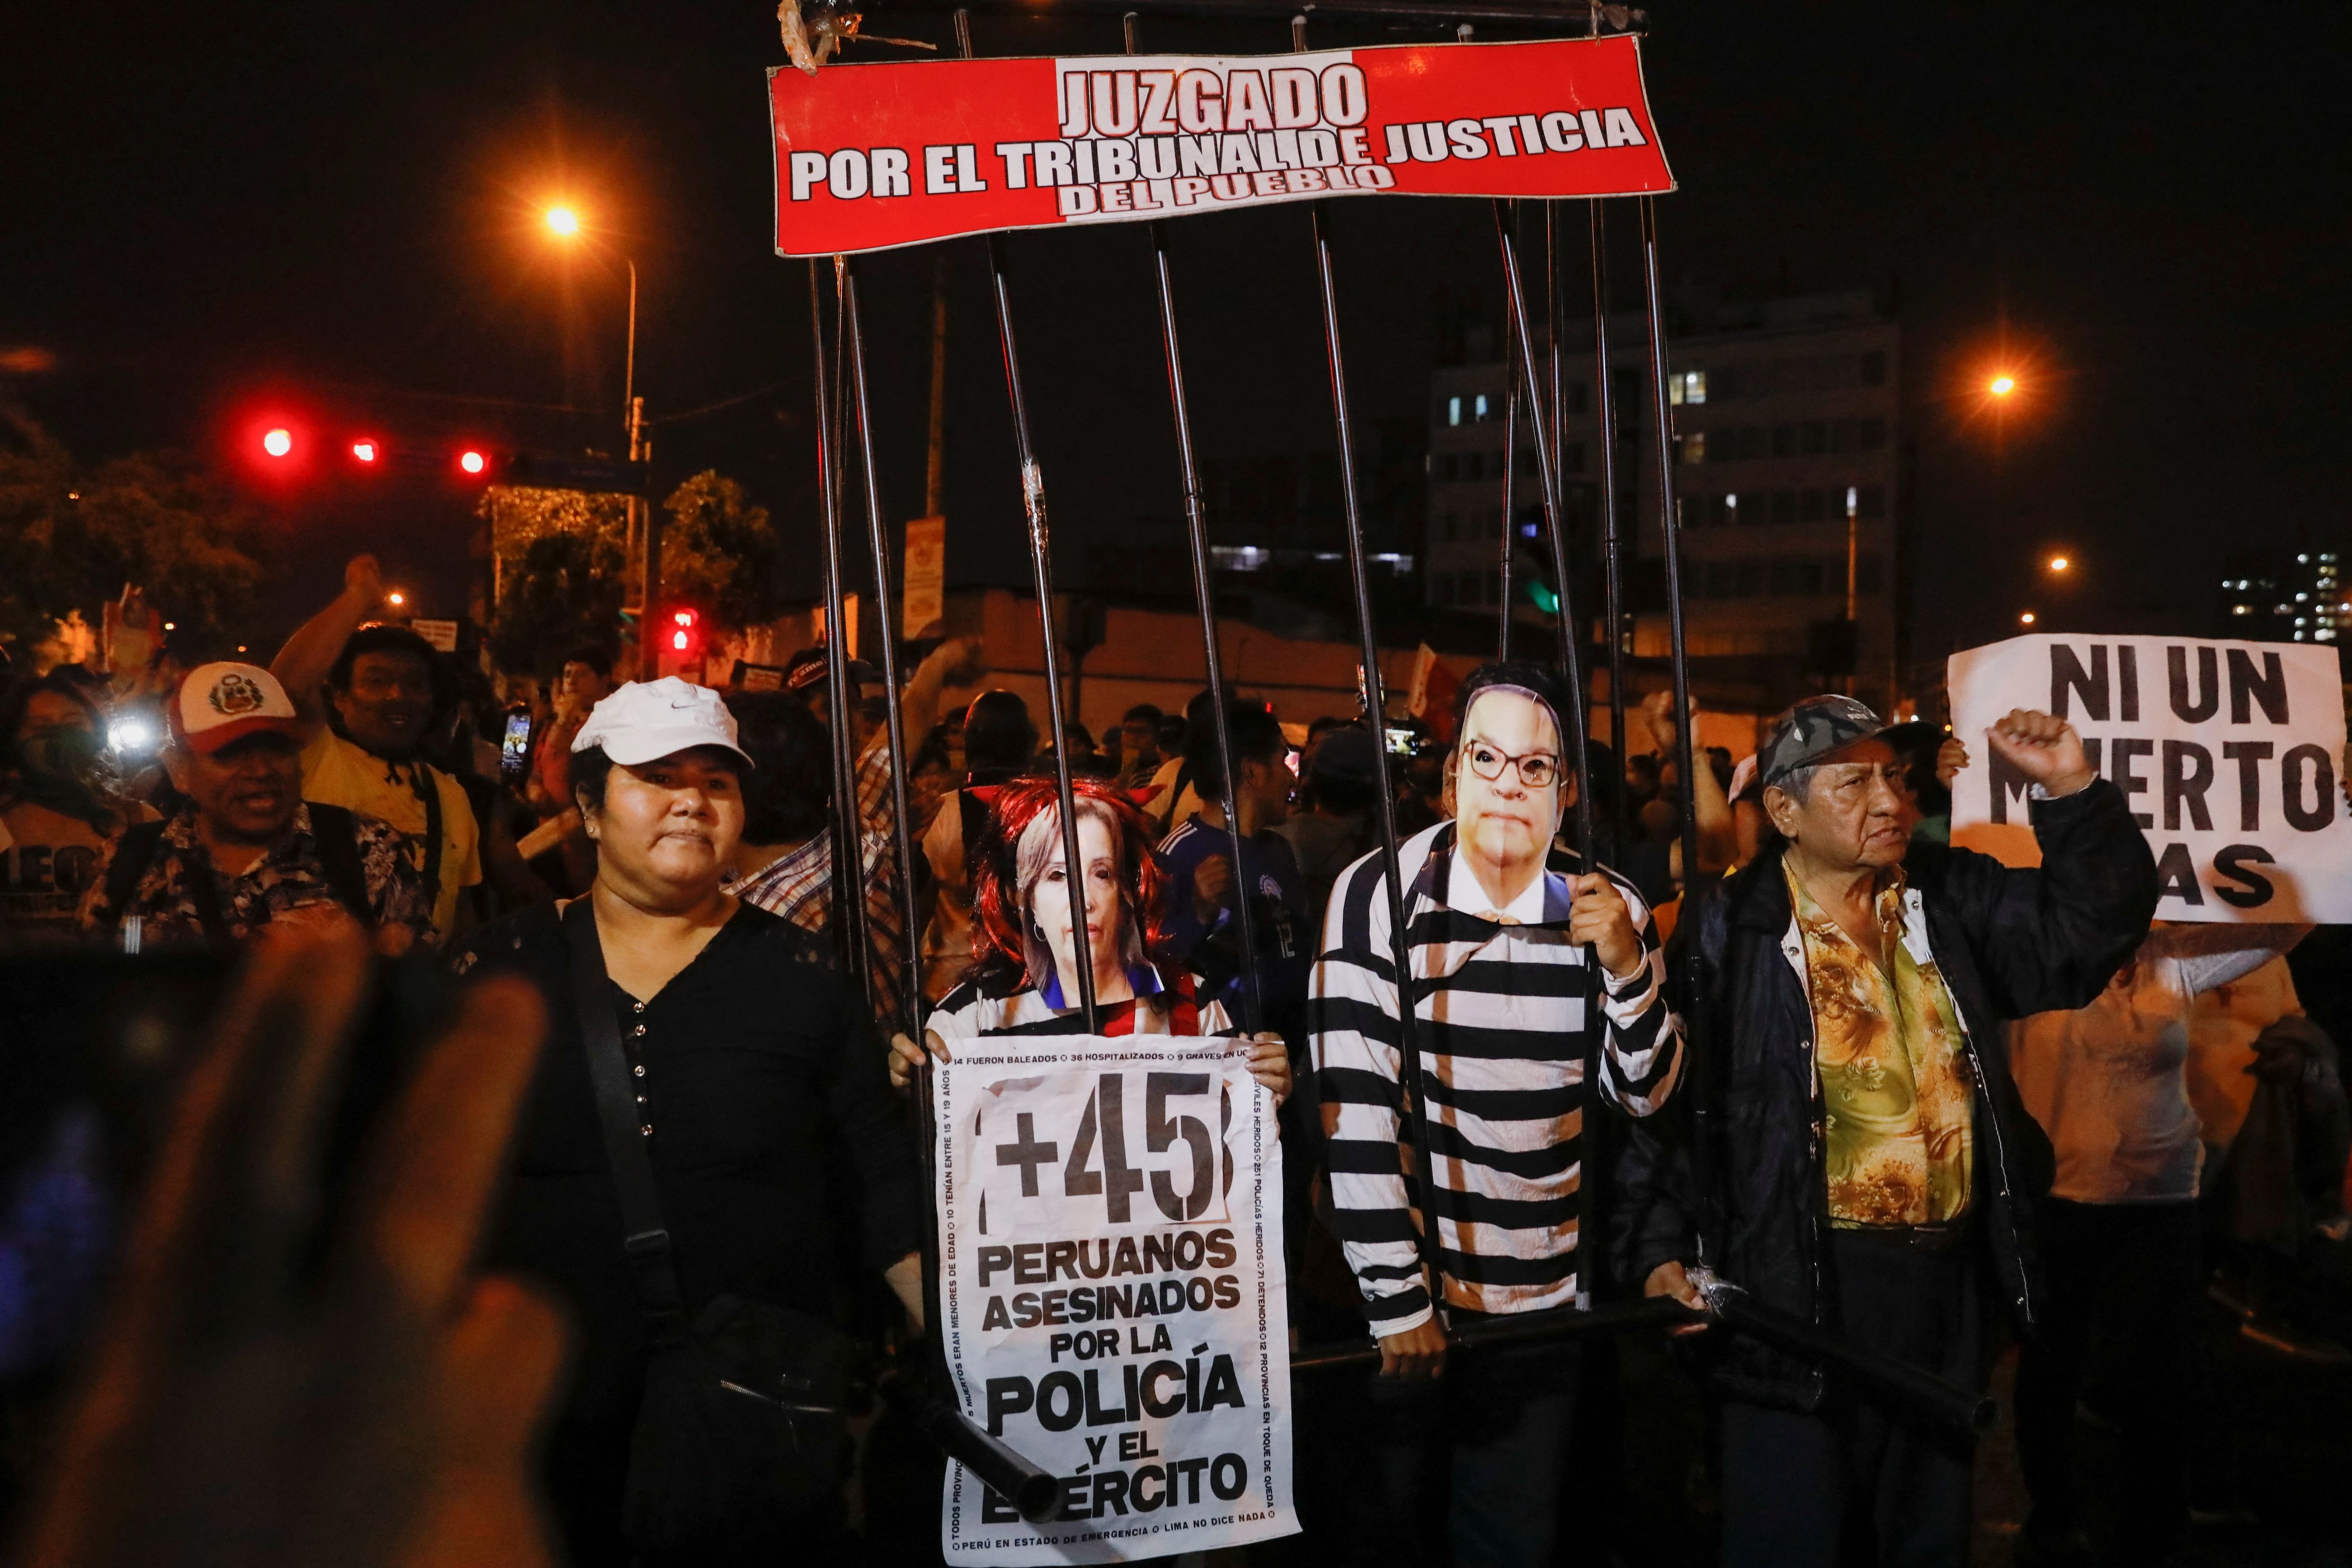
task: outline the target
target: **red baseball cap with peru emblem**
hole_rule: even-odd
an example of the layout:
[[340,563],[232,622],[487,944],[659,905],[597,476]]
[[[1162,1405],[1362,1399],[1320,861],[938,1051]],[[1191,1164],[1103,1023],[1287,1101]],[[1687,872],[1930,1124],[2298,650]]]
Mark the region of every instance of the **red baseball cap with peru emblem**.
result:
[[214,663],[198,666],[188,674],[167,710],[173,739],[192,751],[206,756],[255,733],[279,733],[299,741],[303,726],[297,710],[275,675],[258,666],[237,663]]

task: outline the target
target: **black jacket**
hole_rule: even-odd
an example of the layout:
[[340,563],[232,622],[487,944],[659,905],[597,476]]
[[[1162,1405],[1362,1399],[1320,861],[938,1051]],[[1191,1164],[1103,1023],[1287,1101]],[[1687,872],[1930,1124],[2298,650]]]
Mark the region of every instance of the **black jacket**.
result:
[[[1618,1248],[1634,1281],[1666,1260],[1694,1261],[1696,1231],[1703,1224],[1716,1270],[1767,1303],[1816,1322],[1827,1322],[1825,1133],[1809,999],[1783,945],[1796,938],[1778,849],[1704,894],[1680,931],[1669,972],[1676,1006],[1688,1017],[1694,988],[1702,1003],[1682,1124],[1635,1128],[1619,1163]],[[2002,1019],[2087,1005],[2146,936],[2159,893],[2154,860],[2120,791],[2104,779],[2065,799],[2034,802],[2031,811],[2044,861],[2038,870],[2011,870],[1986,855],[1929,843],[1914,844],[1905,870],[1924,907],[1930,946],[1959,1013],[1976,1086],[1975,1214],[1990,1242],[2001,1289],[2022,1328],[2033,1323],[2042,1291],[2030,1231],[2032,1200],[2047,1191],[2053,1166],[2048,1140],[2024,1111],[2009,1068]],[[1803,1410],[1819,1405],[1822,1368],[1743,1339],[1710,1335],[1714,1378],[1728,1396]],[[1691,1158],[1694,1127],[1704,1127],[1706,1192],[1700,1194]]]

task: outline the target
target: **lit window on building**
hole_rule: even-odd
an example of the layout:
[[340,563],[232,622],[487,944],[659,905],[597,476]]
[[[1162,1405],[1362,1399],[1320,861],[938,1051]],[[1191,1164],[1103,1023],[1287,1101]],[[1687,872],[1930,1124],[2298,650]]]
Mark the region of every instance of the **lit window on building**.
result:
[[1705,434],[1695,432],[1678,438],[1678,446],[1681,461],[1687,464],[1700,464],[1706,459],[1706,437]]
[[1447,398],[1447,423],[1451,427],[1462,424],[1463,399],[1457,395]]
[[1211,553],[1215,565],[1224,570],[1248,571],[1261,570],[1272,560],[1272,551],[1254,546],[1213,546]]
[[1706,402],[1706,373],[1703,371],[1693,371],[1673,375],[1669,378],[1669,402],[1678,405],[1686,403],[1696,405]]
[[1491,417],[1488,395],[1483,393],[1475,394],[1474,410],[1474,417],[1476,422],[1487,422]]

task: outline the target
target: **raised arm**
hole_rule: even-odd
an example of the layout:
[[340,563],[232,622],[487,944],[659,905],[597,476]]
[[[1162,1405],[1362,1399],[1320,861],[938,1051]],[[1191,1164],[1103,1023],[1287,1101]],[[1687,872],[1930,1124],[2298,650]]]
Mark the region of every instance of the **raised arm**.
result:
[[933,651],[914,671],[903,693],[901,706],[907,744],[911,749],[938,721],[941,694],[950,683],[967,684],[985,673],[977,643],[950,638]]
[[[1703,748],[1695,747],[1690,795],[1699,841],[1700,878],[1717,877],[1736,862],[1738,838],[1730,805]],[[1672,691],[1663,689],[1643,699],[1640,716],[1664,758],[1675,756],[1678,735],[1672,715]],[[1682,841],[1678,836],[1671,849],[1670,859],[1673,875],[1688,884],[1681,865]],[[1690,712],[1695,736],[1698,708],[1694,696]]]
[[2043,861],[2036,870],[2010,869],[1985,856],[1957,850],[1950,854],[1947,906],[1960,924],[2001,1017],[2087,1006],[2147,937],[2159,896],[2159,882],[2153,857],[2124,797],[2113,783],[2095,777],[2073,727],[2048,715],[2019,709],[1992,728],[1987,737],[1993,750],[2036,786],[2031,810]]
[[270,670],[282,685],[302,717],[308,737],[327,723],[327,708],[322,687],[350,636],[370,619],[383,601],[384,591],[379,564],[372,554],[354,557],[345,567],[343,591],[295,632],[271,662]]

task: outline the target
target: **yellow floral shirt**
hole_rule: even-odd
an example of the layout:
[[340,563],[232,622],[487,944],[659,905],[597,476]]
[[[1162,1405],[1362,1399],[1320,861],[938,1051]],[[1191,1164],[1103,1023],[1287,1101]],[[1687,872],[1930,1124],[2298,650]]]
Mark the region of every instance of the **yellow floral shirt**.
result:
[[1875,911],[1892,974],[1872,959],[1811,896],[1790,868],[1784,867],[1806,960],[1817,1064],[1826,1111],[1828,1200],[1832,1225],[1844,1228],[1946,1225],[1966,1214],[1972,1192],[1973,1083],[1954,1004],[1936,964],[1916,957],[1905,943],[1904,882],[1899,868],[1876,897]]

